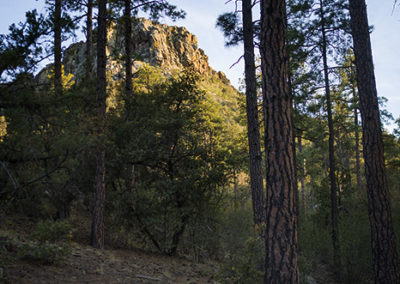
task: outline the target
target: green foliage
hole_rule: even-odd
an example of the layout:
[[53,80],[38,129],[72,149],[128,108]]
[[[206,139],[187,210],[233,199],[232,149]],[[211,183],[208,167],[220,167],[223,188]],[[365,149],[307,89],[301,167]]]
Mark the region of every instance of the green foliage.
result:
[[[50,26],[45,21],[43,15],[38,14],[36,10],[26,12],[26,22],[17,24],[12,24],[9,28],[9,34],[5,35],[0,35],[0,80],[6,79],[4,80],[14,79],[17,74],[32,69],[37,61],[37,57],[42,55],[43,49],[41,45],[40,47],[39,41],[41,37],[49,32]],[[5,74],[5,78],[1,77]]]
[[263,274],[263,269],[265,254],[263,241],[260,236],[260,232],[254,229],[251,203],[249,197],[249,190],[246,186],[246,198],[239,200],[235,200],[238,197],[232,196],[226,200],[233,199],[233,206],[226,207],[221,224],[220,230],[221,246],[221,251],[223,255],[222,261],[217,276],[218,281],[222,283],[258,283],[262,282]]
[[341,235],[341,242],[343,254],[342,258],[344,270],[344,281],[347,283],[352,283],[356,282],[361,283],[370,283],[373,278],[372,270],[373,271],[372,263],[371,244],[369,223],[366,202],[359,202],[359,200],[347,200],[347,204],[346,208],[351,208],[351,211],[343,212],[339,229],[346,234]]
[[71,245],[72,233],[73,230],[71,225],[65,221],[54,221],[48,220],[46,221],[39,221],[36,225],[30,236],[35,242],[29,242],[24,244],[19,248],[18,255],[21,258],[47,265],[51,265],[61,261],[70,255],[72,249]]
[[19,250],[18,254],[20,258],[28,260],[33,262],[47,265],[51,265],[59,262],[63,260],[70,255],[71,251],[71,247],[65,244],[60,244],[43,243],[39,244],[24,244]]
[[[218,274],[219,281],[231,283],[256,283],[261,281],[264,258],[263,244],[254,228],[247,177],[248,164],[245,111],[245,97],[232,88],[222,73],[205,78],[188,70],[165,75],[165,70],[145,65],[133,75],[133,97],[125,97],[122,81],[114,81],[109,71],[109,79],[105,134],[107,175],[105,180],[107,188],[106,219],[107,237],[122,247],[138,247],[168,254],[182,253],[200,261],[211,258],[223,261]],[[35,77],[30,72],[42,50],[39,39],[49,34],[49,22],[35,12],[28,12],[26,24],[11,26],[9,35],[0,36],[0,73],[7,84],[0,85],[1,99],[0,126],[0,202],[2,211],[17,212],[38,218],[67,218],[72,204],[78,200],[88,208],[93,183],[96,137],[92,131],[98,127],[94,82],[87,78],[73,78],[71,74],[63,74],[64,97],[55,98],[52,86],[45,84],[53,77],[49,67]],[[299,265],[303,282],[316,271],[319,264],[332,264],[329,184],[328,180],[327,129],[323,94],[321,90],[320,33],[321,20],[317,1],[294,1],[288,1],[288,47],[290,76],[295,108],[294,119],[297,137],[302,136],[302,151],[297,153],[299,177],[304,179],[305,210],[301,210],[299,241],[300,252]],[[338,196],[340,203],[340,235],[344,279],[346,283],[366,283],[371,279],[371,264],[369,227],[363,194],[355,192],[355,131],[361,129],[354,121],[354,111],[357,105],[351,53],[348,49],[348,14],[343,8],[344,1],[323,1],[329,45],[329,61],[342,68],[333,68],[331,74],[337,168]],[[35,241],[26,243],[19,250],[19,257],[47,264],[53,264],[67,257],[71,250],[71,225],[66,222],[40,221],[30,236]],[[400,150],[398,137],[384,134],[388,178],[391,193],[396,231],[400,232],[399,184]],[[132,1],[141,9],[155,19],[163,15],[178,18],[184,14],[165,1]],[[230,45],[238,44],[243,38],[238,14],[229,13],[221,16],[217,24],[223,31]],[[1,268],[9,263],[7,242],[0,241]],[[121,12],[122,1],[110,1],[110,7],[117,14]],[[81,1],[65,1],[72,10],[81,10]],[[124,58],[112,52],[109,58],[120,64]]]
[[0,201],[11,210],[20,205],[26,214],[30,216],[49,218],[54,217],[60,212],[59,217],[68,217],[67,208],[79,193],[85,179],[80,176],[84,156],[88,154],[93,141],[89,133],[95,122],[89,117],[93,111],[92,104],[88,103],[88,88],[71,84],[71,76],[65,73],[64,79],[69,82],[62,98],[55,98],[50,86],[41,86],[39,89],[31,75],[20,76],[8,87],[3,92],[4,103],[8,106],[4,111],[7,123],[7,134],[3,139],[0,154],[6,170],[2,172],[0,180],[4,180],[3,189],[0,193]]
[[221,283],[260,283],[263,277],[263,273],[260,269],[260,264],[264,263],[261,261],[263,248],[262,244],[262,240],[259,238],[249,238],[245,243],[244,248],[237,251],[233,254],[226,254],[225,258],[217,276],[218,281]]
[[50,242],[70,242],[72,238],[72,234],[73,230],[72,226],[66,221],[56,221],[48,220],[46,221],[39,221],[31,234],[31,238],[41,243]]
[[[183,10],[178,9],[176,5],[171,4],[166,1],[162,0],[151,1],[141,0],[132,1],[131,8],[132,6],[132,13],[135,15],[139,14],[139,12],[143,12],[149,16],[153,20],[157,20],[162,17],[166,16],[173,20],[181,19],[185,18],[186,14]],[[124,2],[119,0],[109,0],[111,13],[118,18],[118,14],[121,14],[121,9],[124,5]],[[82,6],[80,1],[74,0],[70,0],[73,4],[73,10],[79,10]]]
[[[370,283],[372,277],[370,231],[366,203],[361,201],[358,197],[351,196],[346,199],[341,208],[346,208],[341,211],[339,224],[341,251],[341,259],[343,268],[342,273],[344,283]],[[300,260],[299,264],[303,275],[309,275],[316,271],[319,263],[323,263],[333,265],[332,260],[332,251],[330,230],[329,223],[329,215],[323,210],[319,210],[306,219],[302,219],[299,234]]]
[[[308,260],[308,262],[318,262],[323,261],[327,263],[331,263],[332,255],[332,250],[330,232],[329,228],[326,223],[324,224],[323,220],[327,220],[327,216],[323,216],[316,214],[311,216],[306,220],[302,220],[300,228],[299,237],[299,245],[301,252],[302,257]],[[308,267],[304,270],[308,271]]]
[[239,17],[237,13],[232,12],[228,12],[218,16],[217,22],[216,25],[223,33],[225,38],[226,38],[225,45],[228,46],[234,46],[238,45],[242,40],[243,42],[243,28],[239,26]]
[[14,261],[14,257],[12,256],[11,255],[9,251],[10,251],[11,243],[9,239],[5,237],[0,237],[0,283],[4,283],[2,282],[5,281],[5,276],[7,269],[8,265],[9,265]]
[[[235,166],[230,159],[237,147],[233,143],[236,133],[229,132],[236,122],[223,119],[224,112],[232,111],[233,106],[218,104],[214,101],[222,98],[214,93],[207,93],[199,88],[198,77],[188,70],[169,78],[161,74],[160,70],[147,66],[139,70],[134,81],[134,94],[132,98],[124,98],[124,112],[110,114],[110,126],[109,157],[109,166],[111,173],[109,183],[114,190],[111,192],[110,205],[114,214],[112,223],[140,229],[149,243],[162,253],[175,254],[186,230],[194,224],[200,225],[213,219],[209,218],[219,205],[223,195],[222,188],[228,182],[229,167]],[[200,238],[192,236],[192,241]]]

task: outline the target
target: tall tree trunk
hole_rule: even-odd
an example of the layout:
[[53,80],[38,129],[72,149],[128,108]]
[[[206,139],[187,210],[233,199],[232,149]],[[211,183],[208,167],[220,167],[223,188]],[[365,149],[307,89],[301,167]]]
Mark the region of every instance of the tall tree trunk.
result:
[[299,238],[300,218],[299,219],[300,213],[300,201],[299,194],[298,181],[297,166],[296,145],[296,130],[294,126],[294,111],[297,111],[296,106],[293,99],[294,95],[292,83],[292,78],[291,73],[288,69],[288,84],[290,100],[291,110],[291,116],[292,132],[293,162],[293,166],[295,170],[295,198],[296,218],[296,222],[298,238]]
[[107,19],[106,0],[99,0],[98,23],[97,48],[97,73],[96,90],[97,96],[96,100],[98,108],[98,147],[96,155],[96,170],[94,184],[94,204],[92,220],[91,245],[100,249],[104,248],[104,214],[105,192],[105,126],[106,104],[106,48],[107,34],[106,21]]
[[252,0],[242,0],[244,48],[245,71],[246,93],[246,105],[247,117],[248,135],[250,164],[250,182],[252,197],[254,223],[257,225],[262,226],[265,221],[264,192],[263,187],[262,159],[260,142],[259,119],[258,114],[257,91],[256,71],[255,64],[253,31],[252,8]]
[[325,25],[325,21],[324,8],[322,0],[320,0],[321,34],[322,32],[322,44],[321,49],[323,62],[325,90],[326,100],[326,104],[328,119],[329,141],[329,177],[330,181],[331,203],[331,234],[333,249],[333,260],[335,268],[336,277],[340,278],[341,264],[340,258],[341,258],[339,241],[338,220],[337,190],[336,181],[336,177],[335,173],[336,171],[334,151],[334,130],[332,112],[332,108],[330,91],[329,72],[327,58],[327,42]]
[[[306,217],[307,209],[307,205],[305,189],[305,179],[304,181],[305,174],[305,170],[304,159],[301,159],[300,164],[301,162],[300,169],[300,183],[302,195],[303,211],[304,217]],[[299,154],[302,154],[303,147],[302,142],[302,137],[301,133],[299,133],[298,138],[298,148]]]
[[365,172],[367,184],[368,206],[371,233],[373,260],[375,275],[375,283],[400,283],[400,275],[398,257],[393,227],[390,201],[386,176],[381,125],[373,63],[371,46],[366,5],[364,0],[350,0],[350,12],[356,64],[358,89],[359,93],[361,118],[362,118],[363,142],[363,152],[365,163]]
[[239,206],[238,205],[239,201],[238,200],[238,179],[236,170],[234,170],[233,175],[233,182],[234,182],[233,186],[234,196],[234,204],[233,202],[234,207],[234,211],[236,212]]
[[131,98],[132,96],[132,92],[133,88],[132,83],[132,54],[131,50],[132,42],[132,35],[131,12],[131,0],[125,0],[124,3],[125,4],[124,11],[124,29],[125,51],[125,92],[126,98]]
[[54,26],[54,80],[55,96],[61,96],[62,94],[62,48],[61,43],[62,41],[61,20],[62,0],[55,0]]
[[360,141],[359,134],[359,126],[358,111],[358,107],[356,103],[357,101],[357,96],[355,87],[355,83],[353,81],[352,85],[352,89],[354,105],[354,117],[355,137],[355,144],[356,162],[355,166],[356,178],[356,182],[357,194],[361,196],[361,170],[360,153],[360,149],[359,145],[360,145],[359,139]]
[[93,50],[93,0],[88,0],[87,4],[87,8],[86,29],[86,61],[87,67],[86,65],[87,70],[87,74],[90,78],[92,75],[92,70]]
[[297,263],[297,238],[295,178],[291,112],[291,100],[289,92],[287,63],[285,47],[286,33],[286,4],[284,0],[261,0],[261,50],[263,81],[263,91],[265,122],[266,174],[267,183],[266,198],[266,244],[265,283],[299,283],[299,273]]
[[310,211],[313,212],[314,212],[315,208],[314,197],[315,194],[314,189],[314,183],[315,185],[314,179],[312,174],[311,176],[311,180],[310,184],[311,186],[309,196]]

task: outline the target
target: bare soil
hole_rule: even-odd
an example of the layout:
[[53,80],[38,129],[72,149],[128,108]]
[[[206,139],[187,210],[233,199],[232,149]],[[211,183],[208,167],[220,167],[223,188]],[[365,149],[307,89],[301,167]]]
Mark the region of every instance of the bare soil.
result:
[[13,264],[8,267],[6,276],[9,283],[214,283],[212,275],[215,273],[215,267],[211,264],[204,264],[194,263],[183,259],[145,253],[136,251],[120,250],[97,250],[90,247],[75,244],[72,255],[66,260],[53,266],[41,265],[21,260],[18,260]]
[[[64,260],[52,265],[45,265],[34,261],[30,261],[19,258],[17,254],[17,245],[11,245],[6,256],[11,260],[4,269],[0,267],[0,271],[3,275],[3,282],[19,284],[28,283],[54,284],[59,283],[181,283],[215,283],[214,276],[218,270],[215,263],[198,263],[183,258],[167,256],[135,249],[120,249],[110,248],[103,250],[98,250],[86,245],[82,238],[72,244],[72,253]],[[33,226],[28,220],[14,219],[6,224],[0,224],[0,238],[14,244],[21,244],[29,241],[27,235]]]

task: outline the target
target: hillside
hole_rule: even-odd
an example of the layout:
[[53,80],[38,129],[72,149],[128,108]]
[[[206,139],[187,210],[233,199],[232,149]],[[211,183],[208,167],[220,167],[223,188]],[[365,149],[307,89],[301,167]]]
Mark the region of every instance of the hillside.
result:
[[[199,86],[207,95],[207,99],[215,109],[215,113],[220,114],[220,119],[226,122],[225,126],[236,132],[244,132],[244,127],[238,124],[243,106],[244,98],[231,84],[229,80],[223,72],[214,70],[209,64],[207,55],[198,45],[197,38],[184,27],[170,26],[142,18],[132,18],[132,56],[133,60],[132,71],[135,76],[141,68],[148,66],[154,67],[167,77],[172,76],[187,68],[195,72],[199,77]],[[109,93],[108,103],[109,107],[119,98],[115,98],[118,85],[124,80],[124,69],[123,65],[124,55],[124,41],[122,25],[111,23],[108,31],[107,62]],[[85,51],[86,47],[85,42],[82,41],[71,45],[64,51],[63,62],[65,74],[72,74],[74,83],[78,84],[85,75]],[[39,82],[48,82],[49,71],[53,65],[49,65],[36,75]],[[94,64],[92,70],[96,69]]]
[[[123,62],[123,39],[119,25],[113,24],[109,29],[108,35],[107,166],[107,190],[105,230],[106,250],[99,251],[89,247],[94,151],[97,141],[91,136],[96,121],[93,117],[94,109],[93,82],[84,81],[85,68],[85,42],[74,43],[65,50],[63,58],[64,77],[68,79],[63,98],[54,98],[51,83],[52,65],[48,65],[32,81],[33,75],[29,75],[26,82],[33,88],[15,97],[36,107],[22,110],[30,113],[21,119],[21,108],[7,114],[7,130],[3,145],[10,145],[10,155],[15,155],[14,148],[23,157],[6,169],[17,176],[24,190],[15,192],[15,184],[7,175],[1,176],[5,189],[16,198],[6,198],[0,211],[0,279],[4,278],[11,283],[211,283],[216,276],[217,265],[212,264],[225,256],[224,238],[229,238],[233,235],[223,228],[225,219],[231,212],[229,198],[232,176],[238,174],[246,160],[242,155],[246,146],[241,141],[245,135],[243,123],[243,97],[230,83],[224,74],[213,70],[209,65],[207,56],[198,46],[196,37],[182,27],[172,27],[143,19],[136,19],[132,21],[133,33],[133,74],[135,102],[127,101],[120,89],[124,79]],[[68,243],[53,244],[53,232],[50,227],[59,225],[74,229],[63,231]],[[35,231],[41,220],[50,220],[43,233],[51,240],[35,240]],[[241,191],[245,191],[245,174],[241,173],[240,180]],[[67,219],[66,223],[53,222],[62,215]],[[246,210],[244,224],[249,225],[250,216]],[[242,238],[247,238],[250,230],[244,232]],[[25,218],[13,218],[21,213]],[[28,127],[21,126],[26,122]]]
[[[196,263],[183,258],[173,258],[136,249],[127,250],[108,247],[106,250],[97,250],[80,242],[84,240],[75,239],[82,233],[74,234],[74,242],[69,245],[71,250],[68,256],[59,260],[51,265],[42,263],[46,258],[42,256],[41,260],[37,259],[21,257],[20,252],[23,247],[34,243],[29,235],[34,225],[34,220],[23,218],[3,218],[0,227],[0,283],[46,283],[50,284],[55,283],[211,283],[216,272],[216,265],[212,263]],[[6,271],[3,270],[6,263]]]

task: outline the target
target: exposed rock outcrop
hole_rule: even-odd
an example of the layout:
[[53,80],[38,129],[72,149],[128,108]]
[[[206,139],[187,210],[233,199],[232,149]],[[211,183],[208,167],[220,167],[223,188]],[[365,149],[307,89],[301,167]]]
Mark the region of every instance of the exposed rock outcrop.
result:
[[[230,85],[229,81],[223,73],[214,71],[209,65],[207,56],[201,48],[199,48],[196,36],[192,34],[184,27],[170,26],[141,18],[132,18],[132,43],[133,73],[145,63],[161,68],[164,73],[171,73],[176,70],[180,70],[184,68],[191,67],[200,74],[210,77],[216,77],[222,80],[226,84]],[[122,25],[112,24],[109,30],[107,51],[109,55],[108,68],[113,78],[117,80],[123,78],[123,72],[122,63],[124,51],[124,44],[123,29]],[[66,72],[74,74],[77,79],[81,78],[85,71],[85,42],[80,42],[70,46],[65,52],[64,57],[64,64]]]

